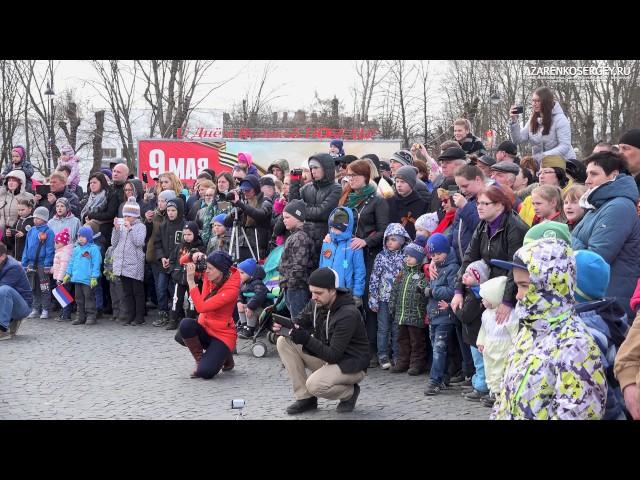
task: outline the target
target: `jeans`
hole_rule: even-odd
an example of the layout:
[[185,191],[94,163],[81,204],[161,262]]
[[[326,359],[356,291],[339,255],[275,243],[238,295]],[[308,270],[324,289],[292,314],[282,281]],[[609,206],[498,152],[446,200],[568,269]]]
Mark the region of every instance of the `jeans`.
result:
[[292,319],[298,316],[303,310],[306,305],[309,301],[310,297],[310,293],[308,289],[291,289],[287,288],[286,293],[285,299],[288,310],[289,308],[290,317]]
[[198,324],[196,319],[190,318],[184,318],[180,323],[174,339],[182,345],[185,345],[183,339],[188,338],[198,337],[203,348],[204,352],[197,368],[197,375],[202,378],[207,379],[213,378],[220,370],[227,359],[231,354],[231,352],[226,344],[217,338],[209,336],[202,326]]
[[152,269],[156,290],[156,294],[158,302],[158,311],[169,312],[169,282],[170,278],[168,274],[163,272],[160,266],[156,263],[152,264]]
[[488,393],[489,391],[486,382],[484,366],[483,358],[482,354],[477,348],[472,346],[471,348],[471,352],[476,371],[472,378],[472,385],[474,389],[482,393]]
[[8,285],[2,285],[0,288],[0,325],[6,329],[8,329],[11,320],[21,320],[27,317],[31,313],[31,308],[21,295],[12,287]]
[[430,375],[431,382],[438,384],[442,383],[448,367],[448,343],[449,339],[454,333],[455,325],[451,324],[432,325],[430,327],[430,336],[433,352],[433,357]]
[[97,285],[93,290],[93,291],[95,298],[95,303],[96,309],[101,312],[104,308],[104,303],[103,290],[102,285],[100,279],[98,279],[98,283]]
[[[388,361],[393,358],[394,361],[397,360],[399,351],[398,338],[398,324],[391,318],[388,305],[388,302],[380,302],[377,314],[377,350],[380,363],[384,363],[384,360]],[[392,352],[389,352],[389,336],[391,336],[391,348]]]

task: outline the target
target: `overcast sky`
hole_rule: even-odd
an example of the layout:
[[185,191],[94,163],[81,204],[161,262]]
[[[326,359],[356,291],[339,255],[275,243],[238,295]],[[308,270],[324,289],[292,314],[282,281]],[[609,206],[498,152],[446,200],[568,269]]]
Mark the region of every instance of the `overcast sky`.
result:
[[[266,91],[276,88],[277,98],[270,104],[279,111],[292,111],[309,106],[313,102],[315,90],[322,99],[331,98],[335,95],[340,99],[348,113],[352,110],[353,100],[351,90],[356,79],[354,60],[272,60],[273,71],[269,76]],[[242,97],[248,86],[255,83],[260,77],[267,61],[232,60],[219,60],[208,73],[205,81],[218,82],[237,75],[237,77],[211,94],[201,107],[229,109],[233,103]],[[104,106],[104,102],[99,98],[91,87],[82,87],[83,81],[98,78],[88,61],[64,60],[56,63],[57,67],[54,79],[56,94],[70,87],[77,88],[78,98],[91,99],[94,107]],[[431,61],[431,65],[435,73],[442,71],[445,61]],[[144,101],[140,101],[136,106],[145,107]]]

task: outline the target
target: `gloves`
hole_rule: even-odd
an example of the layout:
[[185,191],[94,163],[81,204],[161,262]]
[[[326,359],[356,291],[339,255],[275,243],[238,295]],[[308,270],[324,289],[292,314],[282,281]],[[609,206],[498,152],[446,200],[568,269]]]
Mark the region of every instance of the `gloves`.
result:
[[362,298],[358,296],[353,296],[353,298],[355,305],[357,308],[361,308],[363,303],[362,300]]
[[63,278],[63,283],[69,283],[71,278],[69,274],[66,274]]
[[294,343],[299,344],[304,346],[309,340],[311,335],[309,331],[304,329],[298,328],[293,328],[291,331],[290,337]]
[[91,288],[95,288],[97,286],[98,282],[96,278],[91,278],[90,281],[90,286]]
[[431,296],[431,291],[430,287],[425,287],[424,293],[427,298]]

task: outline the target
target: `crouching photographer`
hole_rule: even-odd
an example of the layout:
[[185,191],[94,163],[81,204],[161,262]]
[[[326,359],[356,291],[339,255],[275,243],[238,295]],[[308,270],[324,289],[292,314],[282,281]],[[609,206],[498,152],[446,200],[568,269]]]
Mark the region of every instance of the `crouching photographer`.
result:
[[[289,326],[274,323],[273,330],[280,335],[277,341],[277,350],[292,382],[296,401],[287,408],[287,414],[296,414],[317,408],[317,397],[334,400],[339,399],[338,412],[350,412],[354,409],[360,390],[358,383],[364,378],[370,360],[369,345],[363,321],[349,290],[338,287],[339,283],[337,272],[329,268],[319,268],[310,275],[308,282],[312,298],[300,315]],[[305,369],[310,369],[313,373],[307,377]]]
[[[197,377],[208,379],[214,377],[220,370],[227,371],[234,367],[233,352],[236,346],[237,334],[232,316],[240,289],[240,274],[232,265],[232,260],[229,254],[220,250],[212,252],[207,258],[202,252],[193,253],[192,258],[193,262],[186,265],[187,280],[190,296],[199,315],[197,319],[185,318],[180,322],[175,340],[189,349],[196,362],[196,369],[191,375],[192,379]],[[206,269],[203,278],[202,290],[200,291],[195,281],[196,265],[206,258]]]
[[[240,191],[234,190],[228,193],[227,197],[236,209],[238,216],[237,228],[231,235],[237,239],[239,247],[239,262],[252,258],[258,260],[267,256],[268,244],[271,234],[271,220],[273,205],[270,199],[266,198],[261,191],[259,180],[257,176],[250,174],[242,180],[239,187]],[[225,227],[229,228],[233,226],[235,215],[234,211],[225,218]],[[235,255],[235,246],[231,254]]]

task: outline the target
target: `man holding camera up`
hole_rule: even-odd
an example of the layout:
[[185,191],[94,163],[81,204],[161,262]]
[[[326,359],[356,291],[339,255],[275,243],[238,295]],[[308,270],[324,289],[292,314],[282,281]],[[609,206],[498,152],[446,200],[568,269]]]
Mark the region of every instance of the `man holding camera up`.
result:
[[[237,210],[238,219],[237,228],[241,230],[231,233],[237,239],[239,247],[239,261],[254,257],[258,261],[262,257],[266,257],[269,239],[271,235],[271,218],[273,206],[272,201],[264,196],[261,190],[260,182],[257,176],[249,173],[240,183],[239,189],[233,190],[227,194],[227,198]],[[225,226],[230,229],[233,225],[235,212],[233,211],[225,218]],[[235,255],[235,247],[231,255]],[[236,239],[231,239],[235,243]]]
[[[296,401],[287,408],[287,414],[296,414],[317,408],[317,397],[334,400],[339,399],[338,412],[350,412],[354,409],[360,390],[358,383],[363,379],[370,360],[369,345],[363,321],[349,290],[338,287],[339,281],[337,273],[329,268],[319,268],[310,275],[308,282],[312,298],[303,311],[289,326],[274,323],[273,330],[280,335],[277,342],[277,350],[292,382]],[[314,372],[307,378],[306,368]]]

